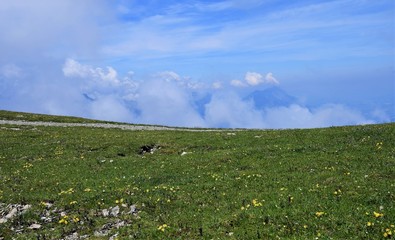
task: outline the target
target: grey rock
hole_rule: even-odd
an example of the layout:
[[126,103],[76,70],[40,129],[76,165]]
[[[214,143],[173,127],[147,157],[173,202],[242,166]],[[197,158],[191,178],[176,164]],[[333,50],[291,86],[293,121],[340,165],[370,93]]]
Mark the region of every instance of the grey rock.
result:
[[110,214],[112,216],[116,217],[119,213],[120,209],[119,206],[115,206],[117,207],[112,208]]
[[30,229],[37,230],[35,229],[40,229],[41,227],[41,225],[39,224],[33,224],[28,227]]
[[7,219],[13,218],[18,212],[18,210],[15,206],[15,208],[11,208],[13,209],[4,217]]
[[109,215],[109,210],[107,209],[103,209],[102,212],[103,217],[108,217]]

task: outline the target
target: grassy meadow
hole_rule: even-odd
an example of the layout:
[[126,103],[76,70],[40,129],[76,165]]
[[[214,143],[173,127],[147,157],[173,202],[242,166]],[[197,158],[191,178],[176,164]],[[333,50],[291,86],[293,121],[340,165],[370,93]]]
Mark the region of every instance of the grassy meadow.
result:
[[[203,239],[372,239],[395,238],[395,124],[388,124],[297,130],[229,130],[207,132],[169,131],[132,131],[79,127],[59,127],[0,125],[0,218],[4,218],[9,212],[9,204],[30,205],[28,209],[0,224],[0,239]],[[0,111],[0,119],[33,120],[67,122],[91,122],[85,119],[69,118]],[[152,153],[141,151],[146,146],[157,149]]]

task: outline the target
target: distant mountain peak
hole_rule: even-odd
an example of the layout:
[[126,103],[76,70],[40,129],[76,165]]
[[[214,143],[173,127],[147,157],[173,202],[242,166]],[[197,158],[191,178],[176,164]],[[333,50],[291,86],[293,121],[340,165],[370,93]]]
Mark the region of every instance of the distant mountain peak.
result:
[[277,86],[274,86],[263,90],[257,90],[248,95],[245,99],[247,100],[251,100],[255,103],[254,104],[257,109],[262,109],[276,107],[287,107],[295,103],[299,103],[296,97],[290,95],[285,91],[281,88]]

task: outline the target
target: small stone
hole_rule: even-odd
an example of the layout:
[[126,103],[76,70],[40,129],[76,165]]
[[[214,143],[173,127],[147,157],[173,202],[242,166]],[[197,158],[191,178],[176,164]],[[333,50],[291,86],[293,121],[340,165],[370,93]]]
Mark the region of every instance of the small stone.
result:
[[137,213],[137,209],[135,204],[134,204],[130,206],[130,211],[127,213],[132,214],[136,214]]
[[1,218],[0,220],[0,224],[5,223],[8,221],[6,218]]
[[39,224],[33,224],[31,225],[27,228],[35,230],[36,229],[40,229],[41,227],[41,225]]
[[107,209],[103,209],[102,212],[103,217],[108,217],[109,215],[109,210]]
[[95,231],[94,234],[95,237],[103,237],[108,235],[109,231],[107,230],[103,230],[99,231]]
[[118,233],[115,234],[108,239],[110,240],[116,240],[118,235]]
[[31,208],[31,205],[24,205],[22,208],[23,211],[25,211]]
[[14,208],[4,217],[7,219],[9,219],[15,216],[16,215],[18,210],[16,209],[18,208]]
[[80,235],[76,232],[74,232],[74,233],[66,237],[65,240],[76,240],[80,239],[79,236]]
[[121,221],[115,224],[114,225],[115,229],[116,227],[117,229],[122,227],[125,226],[125,222],[123,221]]
[[120,208],[119,210],[119,206],[117,206],[111,209],[111,213],[110,214],[115,217],[119,214]]

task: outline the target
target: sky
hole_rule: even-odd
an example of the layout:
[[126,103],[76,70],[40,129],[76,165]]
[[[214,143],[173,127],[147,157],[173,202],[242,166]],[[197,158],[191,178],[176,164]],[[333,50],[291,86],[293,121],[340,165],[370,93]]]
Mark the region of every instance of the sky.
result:
[[194,127],[250,128],[307,128],[395,122],[395,0],[307,0],[291,1],[269,0],[166,0],[86,0],[82,1],[74,0],[0,0],[0,109],[27,112],[74,116],[131,123]]

